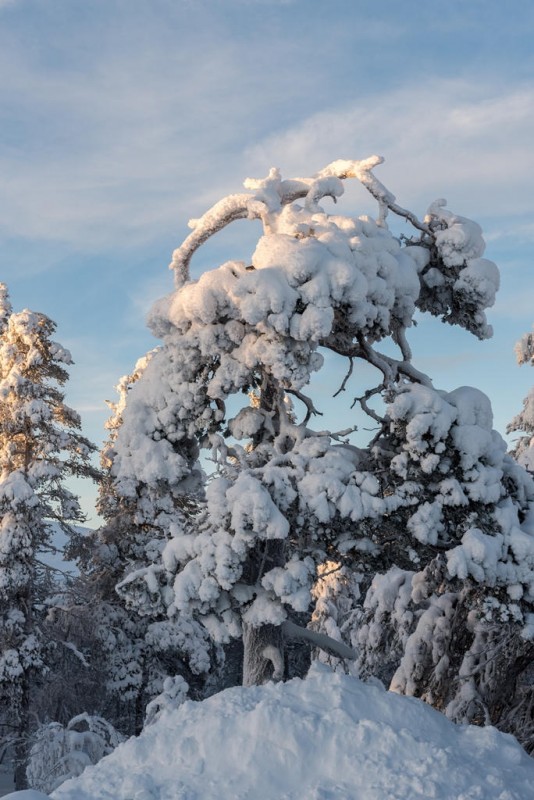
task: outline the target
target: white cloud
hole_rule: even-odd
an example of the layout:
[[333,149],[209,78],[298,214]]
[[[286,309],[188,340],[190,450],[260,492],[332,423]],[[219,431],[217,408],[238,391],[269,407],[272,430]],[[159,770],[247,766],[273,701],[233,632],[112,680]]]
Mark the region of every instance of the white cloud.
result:
[[[269,121],[271,105],[277,101],[277,80],[258,91],[258,74],[269,68],[269,55],[258,53],[254,72],[247,70],[237,44],[202,42],[198,38],[170,53],[151,48],[102,54],[87,73],[34,68],[19,52],[0,51],[0,100],[4,114],[3,138],[10,142],[10,124],[17,128],[8,147],[4,147],[0,162],[3,179],[0,189],[0,227],[10,235],[64,241],[83,246],[144,242],[175,225],[185,231],[187,216],[202,211],[202,205],[195,206],[211,184],[226,176],[226,187],[242,150]],[[241,177],[238,169],[233,188],[239,189]]]
[[348,107],[321,112],[310,117],[291,129],[268,138],[248,151],[248,161],[252,164],[282,163],[286,171],[300,173],[312,165],[316,170],[335,158],[361,158],[376,152],[386,157],[386,163],[376,173],[397,196],[400,203],[409,206],[416,205],[421,214],[438,194],[447,196],[454,210],[479,216],[514,215],[534,210],[531,188],[526,176],[534,172],[534,150],[531,144],[534,127],[534,88],[530,86],[497,89],[492,85],[454,81],[433,81],[424,86],[410,87],[361,100]]
[[510,222],[501,228],[497,226],[493,228],[491,233],[484,238],[489,243],[493,241],[504,240],[516,243],[530,243],[534,242],[534,221],[520,221]]
[[[365,81],[355,91],[354,100],[328,109],[327,80],[302,67],[306,44],[283,45],[284,60],[267,48],[245,58],[238,43],[197,36],[190,41],[182,35],[175,50],[140,45],[115,51],[103,49],[84,71],[37,69],[19,49],[0,51],[0,102],[4,110],[3,136],[9,141],[9,109],[23,136],[16,130],[0,158],[0,229],[7,235],[62,242],[85,249],[145,243],[175,229],[177,245],[186,232],[187,217],[198,215],[221,195],[238,190],[248,173],[264,175],[270,166],[280,165],[285,175],[311,173],[335,158],[360,158],[377,151],[387,158],[377,174],[398,197],[398,201],[422,214],[437,195],[446,196],[453,210],[480,218],[531,214],[533,202],[527,175],[533,172],[534,89],[530,86],[497,87],[492,79],[467,81],[430,79],[395,90],[368,94]],[[348,198],[356,209],[375,210],[363,193],[352,187]],[[279,121],[301,119],[296,125]],[[494,238],[503,227],[496,224]]]

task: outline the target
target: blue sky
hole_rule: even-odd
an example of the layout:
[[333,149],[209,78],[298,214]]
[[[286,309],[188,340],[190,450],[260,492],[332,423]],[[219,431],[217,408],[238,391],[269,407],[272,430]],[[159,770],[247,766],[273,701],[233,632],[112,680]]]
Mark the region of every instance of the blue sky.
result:
[[[439,389],[474,384],[490,395],[499,431],[520,407],[534,372],[514,365],[513,344],[534,322],[534,47],[534,5],[528,0],[450,0],[446,3],[339,0],[0,0],[0,279],[8,284],[14,305],[45,312],[58,323],[57,339],[71,349],[75,362],[67,398],[82,413],[86,434],[100,444],[114,384],[154,342],[143,321],[151,302],[173,288],[167,265],[172,251],[188,233],[187,222],[225,194],[240,190],[243,179],[279,165],[284,175],[311,174],[336,158],[362,158],[377,152],[387,159],[377,174],[403,205],[422,216],[435,197],[446,197],[452,210],[481,222],[485,232],[488,256],[500,266],[503,287],[490,317],[496,336],[485,343],[433,320],[422,320],[411,336],[416,365],[430,374]],[[257,230],[253,224],[238,223],[196,257],[195,273],[232,257],[248,258]],[[339,209],[347,213],[375,213],[375,205],[365,192],[351,186]],[[327,390],[335,365],[318,385]],[[369,377],[364,371],[345,400]],[[91,511],[91,491],[83,488],[86,508]]]

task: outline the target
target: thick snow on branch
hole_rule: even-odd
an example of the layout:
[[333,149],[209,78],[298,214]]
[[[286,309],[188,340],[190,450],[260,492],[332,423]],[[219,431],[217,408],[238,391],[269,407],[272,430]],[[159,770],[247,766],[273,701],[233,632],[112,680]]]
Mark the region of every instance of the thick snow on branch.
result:
[[356,652],[342,642],[334,639],[327,635],[307,628],[303,628],[288,620],[282,624],[282,629],[285,635],[289,638],[299,638],[309,642],[313,646],[322,649],[335,655],[340,658],[353,660],[357,658]]
[[193,232],[173,254],[169,267],[175,271],[177,287],[189,279],[189,262],[198,248],[212,236],[237,219],[250,218],[261,218],[268,225],[269,213],[280,211],[280,206],[289,204],[300,198],[306,198],[306,208],[313,211],[320,210],[317,202],[325,196],[335,199],[343,194],[342,180],[353,178],[358,179],[379,202],[379,225],[384,224],[388,209],[407,219],[420,231],[429,233],[430,229],[413,214],[397,205],[394,196],[372,173],[373,168],[384,162],[381,156],[372,156],[360,161],[336,160],[323,169],[314,178],[301,178],[282,180],[278,170],[273,168],[265,180],[247,179],[244,186],[255,193],[230,195],[217,203],[199,219],[190,221]]

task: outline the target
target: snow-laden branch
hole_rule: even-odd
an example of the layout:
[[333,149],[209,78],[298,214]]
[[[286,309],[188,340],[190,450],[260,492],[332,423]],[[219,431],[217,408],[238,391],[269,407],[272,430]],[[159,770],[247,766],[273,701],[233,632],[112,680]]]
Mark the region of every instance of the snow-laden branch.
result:
[[374,155],[362,161],[338,160],[327,166],[319,173],[320,177],[334,175],[340,179],[354,178],[358,179],[379,203],[380,213],[378,223],[384,225],[388,210],[406,219],[417,229],[425,233],[432,234],[429,226],[420,220],[413,213],[397,204],[395,196],[374,176],[372,169],[384,162],[384,157]]
[[179,286],[189,278],[189,264],[193,255],[202,244],[233,221],[249,217],[249,209],[248,205],[252,195],[244,194],[235,194],[224,198],[207,211],[199,220],[191,220],[188,225],[193,228],[193,232],[187,237],[181,246],[174,251],[169,268],[174,270],[176,285]]
[[[352,343],[344,345],[330,337],[324,343],[329,349],[338,354],[350,358],[360,358],[365,360],[382,373],[384,379],[381,388],[389,388],[398,380],[399,375],[403,375],[413,382],[432,388],[432,381],[426,374],[415,368],[410,361],[397,359],[378,351],[372,347],[363,336],[359,336],[357,344]],[[402,343],[401,349],[408,355],[409,347],[406,341],[401,339],[402,334],[397,329],[397,344]]]
[[340,658],[354,660],[358,657],[354,650],[343,643],[333,639],[327,635],[301,627],[289,620],[285,620],[282,625],[283,634],[289,638],[298,638],[307,641],[314,646],[324,650]]
[[67,649],[71,651],[77,659],[81,662],[84,667],[89,668],[90,665],[85,656],[72,642],[65,641],[61,640],[59,643],[63,645]]
[[383,163],[384,158],[374,155],[361,161],[337,160],[328,165],[313,177],[282,180],[278,170],[273,168],[266,179],[247,179],[243,185],[254,193],[229,195],[218,202],[199,219],[191,220],[189,224],[194,230],[173,253],[169,268],[174,270],[176,286],[180,286],[189,279],[189,264],[196,250],[212,236],[234,221],[240,219],[261,219],[268,226],[269,213],[302,198],[306,198],[305,206],[311,211],[318,210],[318,202],[324,197],[330,197],[335,201],[344,192],[342,181],[351,178],[358,179],[379,203],[378,224],[384,226],[388,210],[405,218],[417,229],[431,235],[431,229],[411,212],[396,204],[396,198],[372,173],[373,168]]

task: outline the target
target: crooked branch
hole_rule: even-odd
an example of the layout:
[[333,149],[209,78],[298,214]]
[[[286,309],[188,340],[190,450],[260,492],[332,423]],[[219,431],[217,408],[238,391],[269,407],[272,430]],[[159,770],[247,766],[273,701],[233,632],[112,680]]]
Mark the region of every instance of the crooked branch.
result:
[[357,178],[378,202],[380,211],[378,224],[385,224],[385,218],[388,211],[406,219],[418,230],[432,236],[431,228],[410,211],[398,205],[395,197],[372,173],[373,168],[383,163],[383,157],[375,155],[363,160],[337,160],[328,165],[314,177],[281,180],[277,170],[272,170],[265,182],[247,178],[245,185],[257,194],[234,194],[222,199],[197,220],[192,220],[189,225],[195,229],[173,253],[169,268],[174,270],[176,285],[180,286],[189,279],[189,264],[196,250],[206,241],[233,221],[246,218],[253,219],[267,218],[273,200],[276,196],[276,205],[286,205],[300,198],[306,198],[308,207],[314,208],[322,197],[328,196],[334,200],[343,193],[342,184],[337,185],[335,179],[340,182],[350,178]]
[[286,393],[294,396],[303,403],[307,410],[305,418],[302,424],[305,426],[310,419],[312,415],[317,416],[323,416],[323,413],[318,410],[313,403],[312,399],[297,390],[289,389],[285,389]]
[[337,397],[341,392],[345,391],[346,385],[351,376],[353,371],[353,367],[354,359],[351,357],[349,357],[349,368],[338,390],[334,393],[333,397]]

